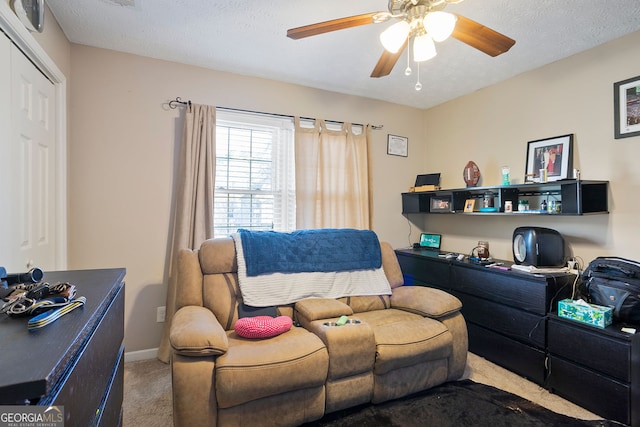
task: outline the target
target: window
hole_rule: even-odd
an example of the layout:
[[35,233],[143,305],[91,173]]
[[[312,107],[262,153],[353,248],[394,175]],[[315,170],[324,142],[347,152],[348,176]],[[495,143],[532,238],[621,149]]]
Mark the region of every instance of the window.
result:
[[291,231],[295,229],[294,123],[292,118],[240,112],[217,110],[216,129],[216,167],[214,205],[214,237],[226,236],[240,228],[259,230]]

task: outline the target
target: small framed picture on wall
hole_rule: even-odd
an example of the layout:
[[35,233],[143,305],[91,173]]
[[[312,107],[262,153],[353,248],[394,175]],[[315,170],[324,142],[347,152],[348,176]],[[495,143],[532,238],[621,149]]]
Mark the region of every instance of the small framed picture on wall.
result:
[[640,136],[640,75],[626,80],[614,83],[614,107],[615,129],[615,139],[637,136]]
[[387,150],[387,154],[392,155],[406,157],[408,156],[408,138],[396,135],[388,134]]

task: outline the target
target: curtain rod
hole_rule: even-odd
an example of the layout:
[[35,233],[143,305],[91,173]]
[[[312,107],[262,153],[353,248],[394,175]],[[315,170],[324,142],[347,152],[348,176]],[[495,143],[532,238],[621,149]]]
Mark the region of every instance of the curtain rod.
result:
[[186,106],[191,106],[191,100],[186,101],[182,101],[180,97],[176,97],[176,99],[174,100],[169,101],[169,103],[168,104],[171,109],[175,109],[179,106],[174,104],[180,104]]
[[[223,107],[217,106],[217,108],[229,111],[243,112],[247,113],[267,115],[281,117],[291,118],[295,118],[295,116],[284,114],[272,113],[268,113],[252,110],[241,109],[228,107]],[[191,106],[191,100],[186,101],[182,101],[180,97],[176,97],[176,99],[169,102],[169,108],[174,109],[179,106],[174,104],[180,104],[186,106]],[[384,125],[371,125],[372,130],[377,130],[382,129]],[[344,124],[344,121],[328,120],[324,120],[327,122],[340,124]],[[316,120],[315,118],[305,117],[300,117],[300,119],[305,120]],[[353,123],[353,125],[360,126],[365,126],[363,124]]]

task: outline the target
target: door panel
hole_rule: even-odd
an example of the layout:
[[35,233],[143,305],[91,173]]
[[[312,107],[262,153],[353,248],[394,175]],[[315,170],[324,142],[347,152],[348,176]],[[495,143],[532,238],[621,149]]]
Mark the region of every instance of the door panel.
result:
[[12,164],[16,157],[13,153],[13,144],[10,144],[11,104],[11,63],[9,59],[11,54],[11,41],[0,31],[0,266],[10,267],[15,266],[16,254],[15,250],[16,234],[15,228],[17,213],[11,203],[10,195],[14,193],[12,173],[14,168]]
[[16,254],[10,256],[11,260],[6,266],[8,271],[20,271],[36,266],[46,270],[55,269],[55,251],[56,247],[55,224],[56,201],[55,172],[55,131],[54,127],[55,91],[54,86],[15,46],[11,44],[11,137],[9,141],[11,148],[12,184],[9,195],[15,221],[10,248]]

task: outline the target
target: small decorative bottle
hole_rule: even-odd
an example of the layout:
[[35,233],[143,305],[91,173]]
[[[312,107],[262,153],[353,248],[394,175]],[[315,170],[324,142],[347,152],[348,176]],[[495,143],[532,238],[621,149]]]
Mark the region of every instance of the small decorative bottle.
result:
[[522,212],[530,210],[529,209],[529,203],[527,200],[523,199],[520,199],[518,205],[518,211]]
[[543,200],[540,205],[540,209],[542,212],[546,212],[547,210],[547,204],[546,200]]

